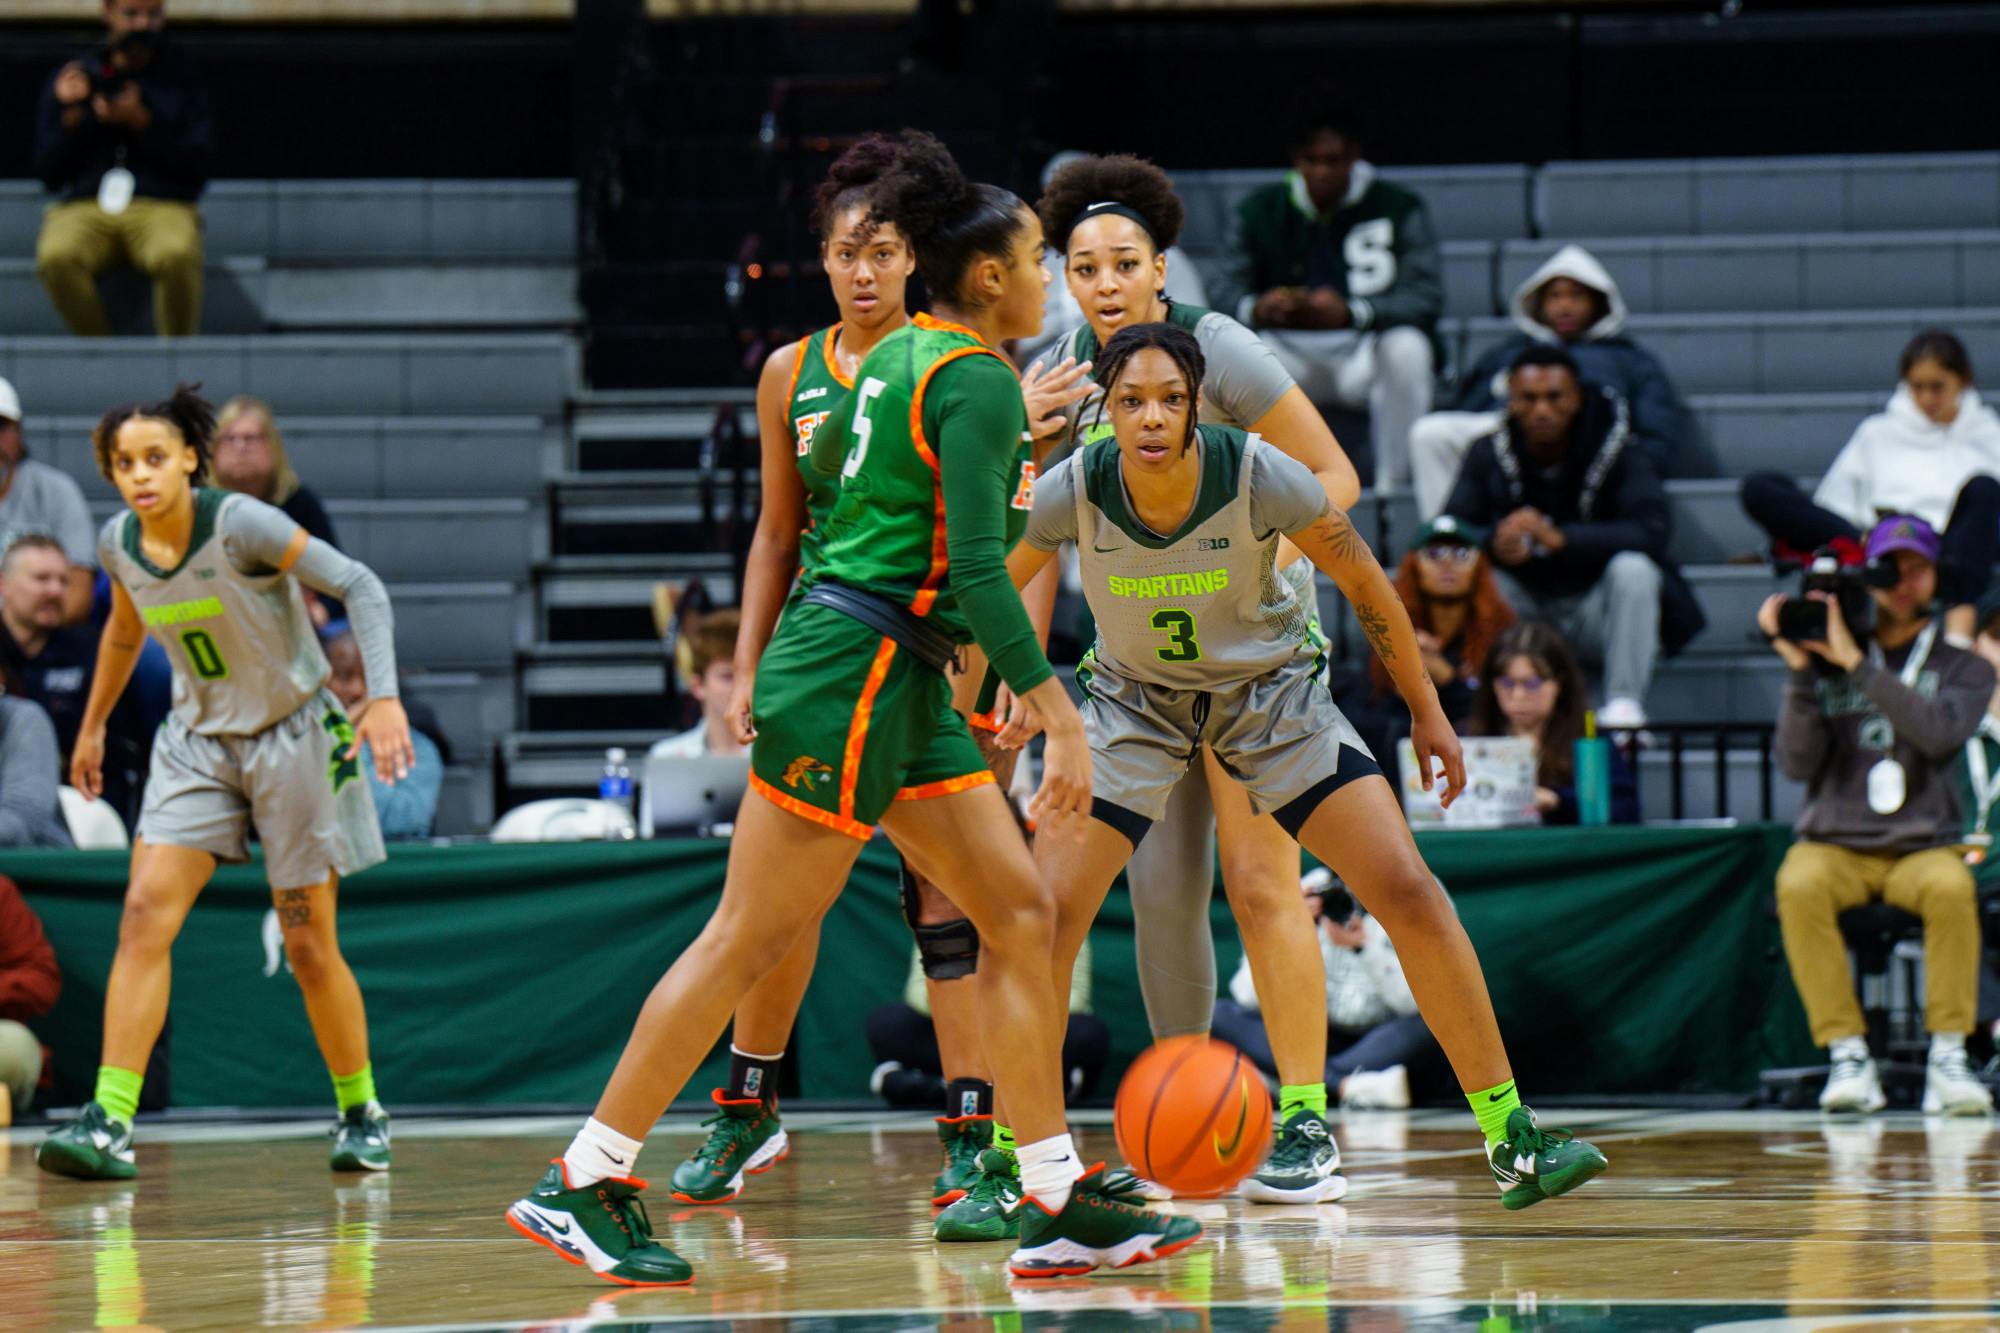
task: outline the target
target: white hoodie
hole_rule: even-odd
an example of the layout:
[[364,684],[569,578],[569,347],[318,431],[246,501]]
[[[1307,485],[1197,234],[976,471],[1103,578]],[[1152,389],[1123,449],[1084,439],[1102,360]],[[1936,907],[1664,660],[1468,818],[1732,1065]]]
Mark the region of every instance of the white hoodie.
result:
[[1957,415],[1949,426],[1940,426],[1922,414],[1906,385],[1898,385],[1884,412],[1865,418],[1835,460],[1814,494],[1815,502],[1865,532],[1885,513],[1914,513],[1942,533],[1959,490],[1976,473],[2000,477],[2000,418],[1971,387],[1961,392]]
[[1570,244],[1562,247],[1517,287],[1510,305],[1515,324],[1531,337],[1543,342],[1560,343],[1554,330],[1537,319],[1538,293],[1543,286],[1558,277],[1571,279],[1602,294],[1607,300],[1607,313],[1582,333],[1577,342],[1588,342],[1614,336],[1623,331],[1629,312],[1617,283],[1596,257],[1580,245]]

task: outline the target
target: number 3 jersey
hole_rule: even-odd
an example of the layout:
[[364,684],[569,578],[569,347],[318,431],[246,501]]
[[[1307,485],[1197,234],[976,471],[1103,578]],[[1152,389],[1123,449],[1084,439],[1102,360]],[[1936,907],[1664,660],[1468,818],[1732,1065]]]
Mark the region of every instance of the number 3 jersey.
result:
[[370,570],[314,538],[287,573],[281,566],[299,528],[284,512],[246,495],[205,487],[193,490],[195,517],[188,550],[175,568],[162,570],[143,554],[138,515],[127,510],[109,519],[99,534],[99,553],[104,570],[127,590],[149,634],[165,649],[173,667],[173,712],[190,731],[205,735],[248,735],[261,733],[297,711],[326,681],[331,671],[300,592],[300,582],[345,602],[362,655],[370,699],[397,695],[392,622],[386,590]]
[[1124,481],[1116,439],[1103,438],[1076,451],[1039,480],[1025,541],[1042,550],[1056,550],[1064,540],[1076,542],[1085,594],[1097,625],[1092,656],[1105,671],[1173,690],[1203,690],[1273,672],[1296,657],[1311,659],[1320,650],[1307,629],[1314,610],[1274,568],[1278,536],[1305,528],[1327,511],[1326,493],[1313,473],[1260,438],[1233,427],[1203,424],[1192,447],[1200,452],[1200,482],[1193,507],[1176,532],[1159,535],[1138,520]]

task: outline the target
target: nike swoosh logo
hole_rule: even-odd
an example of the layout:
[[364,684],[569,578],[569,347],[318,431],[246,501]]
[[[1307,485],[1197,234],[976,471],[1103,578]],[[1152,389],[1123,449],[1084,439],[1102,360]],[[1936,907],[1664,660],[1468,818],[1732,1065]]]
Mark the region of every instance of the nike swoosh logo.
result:
[[1249,1104],[1246,1084],[1239,1082],[1239,1120],[1229,1141],[1225,1144],[1219,1134],[1215,1135],[1215,1146],[1219,1158],[1225,1158],[1233,1154],[1240,1145],[1247,1127]]
[[1093,550],[1097,553],[1104,554],[1120,552],[1124,547],[1104,548],[1093,543]]
[[572,1225],[568,1220],[558,1221],[546,1212],[530,1205],[536,1220],[549,1229],[559,1234],[566,1235],[572,1230]]
[[604,1155],[608,1161],[615,1165],[622,1167],[627,1164],[627,1160],[605,1153]]
[[1489,1103],[1497,1102],[1503,1099],[1511,1089],[1504,1089],[1489,1095]]

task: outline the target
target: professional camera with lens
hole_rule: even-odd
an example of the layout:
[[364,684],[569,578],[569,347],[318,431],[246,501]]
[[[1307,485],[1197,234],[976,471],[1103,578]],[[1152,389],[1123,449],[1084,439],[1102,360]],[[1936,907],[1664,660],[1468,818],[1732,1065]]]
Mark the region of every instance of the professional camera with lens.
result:
[[1794,643],[1825,642],[1828,632],[1827,605],[1809,594],[1820,593],[1830,594],[1840,609],[1843,620],[1857,641],[1866,638],[1872,631],[1875,610],[1870,588],[1895,586],[1896,566],[1887,562],[1859,567],[1844,566],[1834,552],[1824,549],[1816,554],[1803,576],[1799,595],[1785,598],[1778,611],[1779,637]]

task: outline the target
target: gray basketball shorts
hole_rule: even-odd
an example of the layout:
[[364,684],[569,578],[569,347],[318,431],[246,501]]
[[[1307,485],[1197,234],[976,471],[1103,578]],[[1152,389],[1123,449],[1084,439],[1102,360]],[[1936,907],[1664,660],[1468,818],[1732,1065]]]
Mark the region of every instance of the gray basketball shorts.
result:
[[[1151,823],[1164,815],[1169,796],[1197,758],[1201,741],[1206,741],[1227,773],[1244,787],[1255,814],[1276,813],[1319,787],[1329,792],[1348,779],[1380,771],[1361,738],[1336,705],[1309,658],[1296,657],[1276,671],[1202,691],[1168,689],[1123,677],[1091,659],[1080,672],[1086,697],[1081,710],[1092,748],[1093,799]],[[1138,840],[1113,814],[1105,820]]]
[[156,740],[138,828],[147,843],[203,850],[228,863],[248,860],[248,836],[254,823],[264,851],[267,879],[273,888],[298,888],[320,883],[332,873],[349,876],[386,859],[369,783],[359,760],[340,757],[353,737],[345,713],[331,693],[322,690],[291,715],[259,734],[210,736],[193,733],[176,715],[169,715]]

